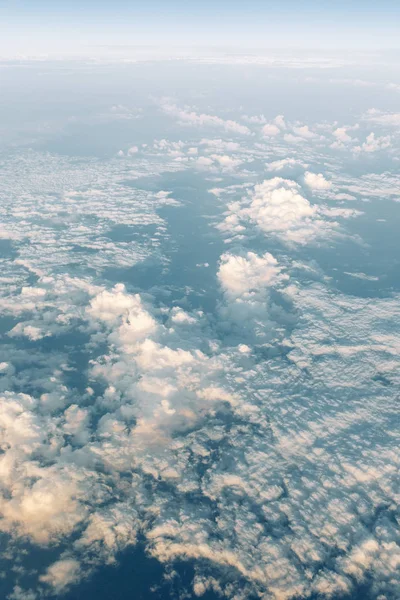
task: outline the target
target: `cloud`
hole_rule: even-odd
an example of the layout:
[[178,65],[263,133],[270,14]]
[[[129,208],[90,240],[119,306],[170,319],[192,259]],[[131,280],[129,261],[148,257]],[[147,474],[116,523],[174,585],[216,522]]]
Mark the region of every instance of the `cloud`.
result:
[[111,325],[119,322],[123,316],[127,322],[133,319],[140,319],[142,316],[144,323],[144,328],[151,330],[155,325],[154,321],[148,318],[148,314],[143,310],[140,296],[137,294],[133,296],[127,293],[124,284],[116,284],[111,291],[104,290],[90,301],[90,306],[87,310],[87,314],[94,320],[98,320],[106,324]]
[[[4,161],[2,175],[2,221],[9,234],[21,240],[18,247],[18,264],[28,265],[32,272],[48,273],[56,265],[65,270],[74,261],[81,275],[86,268],[100,272],[112,262],[120,267],[131,267],[149,257],[154,251],[154,246],[150,248],[148,230],[143,230],[135,239],[119,238],[110,234],[116,224],[130,227],[148,225],[153,225],[158,228],[158,243],[165,237],[164,222],[157,212],[164,205],[179,206],[175,199],[157,198],[157,191],[146,191],[127,184],[127,178],[136,178],[150,173],[175,172],[183,167],[172,158],[162,162],[158,156],[147,157],[145,164],[134,166],[130,158],[123,158],[107,161],[96,159],[76,162],[74,158],[26,152],[18,156],[18,161],[12,154]],[[29,211],[29,219],[21,219],[21,211]]]
[[262,135],[269,137],[274,137],[280,134],[282,130],[286,130],[287,126],[283,115],[279,115],[274,118],[272,122],[269,123],[264,120],[260,120],[259,122],[263,122],[265,123],[262,129]]
[[257,294],[264,289],[282,279],[281,269],[278,265],[277,260],[269,253],[259,256],[249,251],[245,256],[237,256],[226,253],[221,256],[219,269],[217,275],[223,289],[229,299],[233,299],[245,296],[250,297]]
[[340,142],[345,143],[351,142],[353,139],[352,137],[348,135],[347,130],[349,128],[343,127],[338,127],[340,128],[336,128],[333,132],[333,136]]
[[227,141],[219,138],[217,139],[208,139],[204,138],[200,141],[200,145],[205,146],[209,148],[213,151],[224,152],[235,152],[241,150],[241,145],[237,142]]
[[365,142],[361,145],[354,148],[354,152],[358,153],[363,152],[371,153],[379,151],[387,148],[391,146],[391,136],[387,136],[375,137],[375,135],[372,131],[367,137]]
[[180,324],[192,324],[196,322],[195,318],[190,316],[190,315],[180,308],[179,307],[175,307],[171,312],[171,320],[173,323]]
[[[221,231],[241,235],[245,232],[248,224],[255,224],[262,232],[274,234],[287,243],[305,244],[323,235],[332,234],[337,224],[326,220],[326,217],[340,216],[336,209],[330,209],[311,204],[300,192],[300,187],[295,181],[275,177],[255,186],[248,196],[237,202],[228,205],[228,211],[224,221],[218,226]],[[319,175],[310,174],[312,182],[321,185],[321,180]]]
[[265,124],[262,129],[262,133],[264,136],[271,137],[277,136],[280,132],[280,129],[274,124]]
[[293,132],[295,135],[305,139],[314,139],[319,137],[316,133],[312,132],[307,125],[302,125],[304,126],[294,126],[293,128]]
[[198,113],[192,110],[184,109],[180,108],[175,104],[168,102],[162,102],[161,105],[162,110],[167,114],[178,119],[181,123],[198,127],[220,128],[230,133],[242,135],[250,135],[250,129],[246,126],[232,120],[226,120],[214,115],[210,115],[205,113]]
[[202,156],[203,157],[199,157],[196,162],[196,165],[200,167],[211,167],[214,163],[212,159],[211,158]]
[[323,190],[330,189],[332,185],[321,173],[317,174],[307,171],[304,176],[305,184],[313,190]]
[[400,182],[400,178],[396,173],[387,171],[380,173],[369,173],[356,177],[340,175],[340,184],[342,188],[354,195],[359,195],[364,199],[373,198],[382,198],[382,193],[394,201],[400,197],[399,188]]
[[227,155],[222,155],[212,154],[211,157],[221,168],[228,170],[232,170],[242,163],[243,162],[239,159],[235,159]]
[[276,125],[282,129],[286,129],[287,126],[283,115],[279,115],[275,117],[274,122]]
[[297,144],[302,143],[304,142],[304,138],[300,136],[293,135],[292,133],[288,133],[283,136],[284,141],[290,144]]
[[41,576],[40,580],[50,586],[54,592],[58,594],[64,591],[69,586],[79,580],[81,574],[79,562],[73,559],[63,559],[58,561],[57,561],[48,567],[46,574]]
[[18,585],[16,585],[13,590],[12,593],[7,596],[7,600],[35,600],[37,599],[37,595],[31,590],[25,590]]
[[370,109],[364,116],[365,120],[382,126],[389,127],[400,127],[400,113],[395,113],[382,111],[377,109]]
[[0,498],[0,530],[30,537],[39,544],[49,543],[69,534],[85,516],[86,511],[79,501],[81,480],[81,474],[72,470],[66,465],[58,469],[53,466],[42,466],[36,462],[40,456],[50,458],[52,453],[52,443],[55,451],[57,447],[57,434],[54,430],[54,424],[51,417],[41,416],[37,412],[38,404],[35,399],[25,394],[16,394],[7,391],[3,396],[0,418],[1,443],[8,449],[2,456],[1,462],[3,494]]
[[305,168],[309,166],[299,159],[291,158],[284,158],[286,159],[277,160],[266,164],[267,170],[270,171],[274,171],[278,172],[286,169],[293,168],[297,166]]
[[208,156],[203,156],[199,157],[196,161],[196,165],[202,168],[220,169],[224,171],[232,171],[236,169],[243,161],[241,159],[233,158],[228,155],[224,155],[212,154]]
[[[276,292],[288,278],[287,274],[282,273],[283,269],[269,252],[259,256],[251,251],[243,255],[237,255],[226,253],[221,256],[217,276],[225,299],[219,305],[220,327],[226,330],[226,335],[232,338],[232,344],[238,341],[237,350],[243,356],[252,351],[248,344],[243,344],[244,340],[252,344],[269,343],[273,338],[277,341],[280,336],[275,321],[279,317],[274,313],[279,313],[281,309],[276,303],[279,302]],[[275,292],[275,305],[271,300],[270,293]]]

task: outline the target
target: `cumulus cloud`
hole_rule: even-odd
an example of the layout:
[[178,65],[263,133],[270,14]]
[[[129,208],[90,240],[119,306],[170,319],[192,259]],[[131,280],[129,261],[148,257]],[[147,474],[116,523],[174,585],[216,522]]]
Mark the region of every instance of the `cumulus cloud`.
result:
[[11,337],[24,336],[33,341],[36,341],[48,336],[52,334],[48,332],[43,332],[40,328],[35,326],[23,323],[19,323],[7,334]]
[[203,157],[199,157],[196,162],[196,165],[202,168],[204,168],[211,167],[214,163],[212,159],[208,157],[202,156]]
[[271,124],[267,124],[263,126],[262,131],[263,136],[272,137],[277,136],[280,132],[280,130],[278,126],[272,123]]
[[[326,217],[332,217],[340,215],[335,210],[311,204],[300,192],[300,187],[295,181],[275,177],[255,186],[251,193],[240,201],[229,204],[227,216],[219,226],[219,230],[240,235],[246,231],[246,225],[251,222],[264,232],[274,234],[286,242],[304,244],[325,234],[332,233],[337,224],[331,221],[327,221]],[[310,174],[312,182],[321,185],[321,179],[324,186],[328,184],[322,176]]]
[[124,315],[127,322],[131,317],[140,319],[141,315],[144,321],[143,328],[151,330],[154,325],[154,320],[147,320],[148,314],[143,311],[140,296],[136,294],[134,296],[127,294],[124,284],[118,284],[110,291],[104,290],[91,301],[90,306],[87,310],[88,315],[93,319],[98,320],[111,325],[117,323]]
[[338,141],[343,143],[347,143],[352,141],[352,137],[347,133],[348,128],[344,127],[338,127],[333,131],[333,135]]
[[237,256],[226,253],[221,256],[221,260],[218,272],[218,278],[222,286],[224,291],[230,299],[257,294],[264,289],[282,279],[281,270],[276,259],[269,253],[259,256],[249,251],[245,256]]
[[304,176],[304,180],[306,185],[314,190],[323,190],[330,189],[332,184],[325,178],[323,174],[319,173],[317,174],[307,171]]
[[363,152],[371,153],[379,151],[391,147],[391,136],[376,136],[372,131],[367,137],[364,143],[354,148],[354,152],[358,153]]
[[269,137],[274,137],[281,133],[281,131],[286,129],[287,127],[285,120],[283,115],[279,115],[270,122],[266,122],[265,117],[263,120],[259,120],[259,122],[263,122],[265,123],[262,129],[262,135]]
[[293,133],[288,133],[283,136],[284,141],[290,144],[298,144],[303,142],[305,140],[302,137],[291,134]]
[[245,355],[251,352],[251,348],[243,340],[257,344],[279,338],[274,318],[276,307],[271,304],[270,292],[279,288],[288,278],[276,259],[269,252],[259,256],[251,251],[243,255],[238,255],[226,253],[221,256],[217,276],[225,299],[220,305],[220,312],[221,326],[227,330],[228,335],[235,336],[241,341],[237,347],[238,353]]
[[190,315],[182,309],[178,307],[175,307],[171,312],[171,319],[173,323],[182,324],[192,324],[196,322],[196,319]]
[[79,500],[82,474],[69,468],[67,464],[62,468],[58,469],[53,466],[40,466],[35,459],[34,455],[50,458],[53,452],[57,450],[57,432],[53,430],[54,424],[51,417],[40,416],[37,412],[38,404],[36,400],[28,395],[6,392],[2,398],[2,408],[0,416],[0,429],[3,447],[7,447],[7,451],[2,456],[2,482],[3,494],[0,498],[0,529],[6,532],[29,536],[38,543],[45,544],[69,534],[85,515],[85,509]]
[[222,168],[228,170],[232,170],[236,167],[241,164],[242,160],[233,158],[231,156],[225,155],[220,155],[214,154],[210,157]]
[[297,136],[301,138],[308,139],[314,139],[318,137],[318,135],[312,131],[311,131],[307,125],[303,125],[301,126],[294,126],[293,129],[293,133]]
[[236,169],[243,161],[241,159],[235,158],[225,154],[225,155],[212,154],[208,156],[202,156],[197,159],[196,164],[198,166],[201,168],[218,169],[225,171],[232,171]]

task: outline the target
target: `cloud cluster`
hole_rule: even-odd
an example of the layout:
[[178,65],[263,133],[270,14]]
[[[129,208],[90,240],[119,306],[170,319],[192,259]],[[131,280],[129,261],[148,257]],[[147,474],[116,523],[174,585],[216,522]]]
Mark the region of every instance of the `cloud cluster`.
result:
[[[289,244],[304,244],[322,236],[332,234],[338,224],[331,219],[340,214],[336,210],[310,203],[302,194],[299,184],[291,180],[275,177],[255,186],[248,196],[228,205],[228,211],[224,221],[218,226],[221,231],[238,235],[242,235],[249,223],[255,225],[263,232],[277,236],[283,241]],[[306,173],[305,182],[314,189],[326,189],[330,187],[330,183],[320,174]],[[349,216],[355,212],[351,210],[349,214],[344,210],[341,216]]]
[[[78,161],[53,155],[48,156],[27,152],[17,157],[12,155],[3,161],[1,175],[1,204],[0,213],[2,218],[3,238],[18,241],[19,261],[30,269],[45,271],[55,266],[80,265],[81,272],[87,274],[93,268],[100,272],[111,263],[122,268],[132,266],[148,258],[160,244],[165,232],[163,219],[158,215],[158,210],[165,205],[178,206],[177,202],[167,193],[160,194],[141,189],[135,189],[129,182],[149,174],[158,174],[168,171],[173,172],[182,168],[174,161],[160,163],[157,158],[150,158],[139,166],[133,166],[130,159],[113,160],[104,165],[101,160]],[[128,228],[148,226],[154,230],[150,237],[147,230],[130,236],[117,236],[115,229],[121,226]]]
[[366,137],[366,141],[361,145],[354,148],[354,152],[366,152],[368,153],[380,151],[390,147],[391,145],[391,136],[380,136],[376,137],[374,133],[372,132]]
[[400,113],[396,113],[383,111],[378,109],[370,109],[364,116],[365,120],[385,127],[393,127],[395,128],[400,126]]
[[248,297],[254,295],[258,295],[260,291],[275,283],[282,278],[281,269],[278,265],[277,260],[269,253],[259,256],[249,251],[246,256],[237,256],[229,254],[222,254],[221,261],[218,272],[218,278],[226,295],[231,299],[239,298],[244,296]]

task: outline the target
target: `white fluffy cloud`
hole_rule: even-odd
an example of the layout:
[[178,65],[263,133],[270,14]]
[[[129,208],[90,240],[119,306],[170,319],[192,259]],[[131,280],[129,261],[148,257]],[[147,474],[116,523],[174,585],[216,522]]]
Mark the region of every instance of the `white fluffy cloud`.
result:
[[343,143],[347,143],[352,141],[352,137],[346,132],[348,128],[344,127],[338,127],[333,131],[333,135],[338,141]]
[[203,156],[199,157],[196,161],[196,165],[201,168],[205,168],[213,170],[218,169],[225,171],[233,171],[242,163],[242,159],[235,158],[228,155],[212,154],[208,156]]
[[354,152],[358,153],[361,152],[365,152],[370,153],[379,151],[391,147],[391,136],[376,136],[372,131],[367,137],[364,143],[354,148]]
[[[29,536],[40,545],[55,541],[72,532],[76,525],[84,519],[86,512],[85,505],[80,503],[80,499],[84,493],[82,487],[83,472],[71,468],[67,464],[56,467],[51,464],[53,456],[58,453],[62,436],[56,429],[58,420],[38,414],[39,404],[34,398],[25,394],[5,393],[2,398],[2,407],[0,417],[0,433],[2,446],[8,449],[1,456],[1,477],[2,495],[0,499],[0,529],[6,532]],[[41,466],[38,462],[39,457],[50,462],[50,466]]]
[[280,279],[282,279],[281,270],[276,259],[269,253],[259,256],[249,251],[245,256],[238,256],[227,254],[222,255],[218,273],[218,278],[226,295],[231,299],[246,296],[257,295],[267,287],[274,284]]
[[262,131],[263,136],[272,137],[276,136],[280,133],[280,129],[275,124],[271,123],[272,124],[267,124],[263,126]]
[[[251,193],[238,202],[234,202],[228,205],[228,213],[224,221],[219,226],[220,230],[238,235],[243,235],[249,222],[253,224],[266,233],[270,233],[279,236],[284,242],[304,244],[325,234],[332,233],[337,224],[325,218],[339,215],[335,209],[331,210],[311,203],[301,194],[300,186],[294,181],[275,177],[255,186]],[[310,174],[313,183],[326,185],[322,176]]]
[[307,125],[304,125],[300,126],[294,126],[293,128],[293,132],[295,135],[305,139],[314,139],[318,137],[318,135],[312,131],[311,131]]
[[304,180],[306,185],[314,190],[323,190],[331,188],[331,183],[325,178],[323,174],[319,173],[317,174],[307,171],[304,176]]
[[[288,278],[276,259],[269,252],[259,256],[251,251],[243,255],[238,255],[226,253],[221,256],[217,276],[224,296],[224,300],[219,308],[221,323],[231,335],[236,336],[238,341],[242,342],[246,339],[250,343],[267,343],[273,339],[278,340],[281,336],[274,321],[274,308],[271,301],[270,294],[272,290],[279,289]],[[236,349],[242,354],[247,354],[251,349],[247,344],[239,343]]]

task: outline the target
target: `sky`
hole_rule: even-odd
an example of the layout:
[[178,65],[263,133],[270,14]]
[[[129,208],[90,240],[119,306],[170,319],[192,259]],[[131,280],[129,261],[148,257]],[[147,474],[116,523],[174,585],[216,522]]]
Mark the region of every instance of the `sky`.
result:
[[246,48],[312,48],[349,49],[360,48],[366,50],[399,47],[398,20],[400,10],[398,2],[387,0],[379,3],[370,1],[332,2],[314,0],[296,1],[250,0],[246,3],[229,0],[185,2],[181,0],[159,1],[118,0],[114,2],[68,1],[51,2],[44,0],[33,2],[26,0],[0,0],[0,15],[3,33],[0,47],[1,55],[45,53],[50,55],[97,54],[99,47],[121,45],[147,45],[168,48],[179,46],[203,46]]

